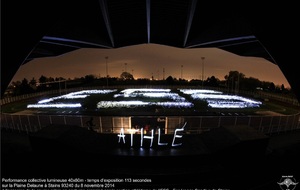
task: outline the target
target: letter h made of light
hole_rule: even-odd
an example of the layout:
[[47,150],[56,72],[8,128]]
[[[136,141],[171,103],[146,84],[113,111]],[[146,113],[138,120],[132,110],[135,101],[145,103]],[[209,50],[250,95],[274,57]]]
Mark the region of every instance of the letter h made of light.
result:
[[146,139],[151,139],[150,147],[152,147],[154,136],[154,129],[151,130],[151,136],[149,136],[143,135],[143,128],[141,128],[141,148],[143,145],[143,141],[144,137]]

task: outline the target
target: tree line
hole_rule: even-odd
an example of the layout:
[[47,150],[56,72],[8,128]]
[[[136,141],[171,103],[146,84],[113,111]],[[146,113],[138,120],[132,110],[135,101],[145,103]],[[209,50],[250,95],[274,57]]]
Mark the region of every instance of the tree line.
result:
[[29,80],[25,78],[21,81],[15,81],[10,84],[6,91],[5,96],[17,96],[19,95],[57,89],[72,88],[88,86],[103,86],[126,85],[182,85],[186,86],[213,87],[226,88],[228,92],[234,93],[241,90],[250,91],[261,90],[278,93],[288,94],[293,96],[293,93],[291,89],[287,88],[282,84],[280,85],[276,85],[272,82],[264,81],[260,81],[259,79],[251,77],[246,77],[244,74],[237,71],[229,71],[229,73],[225,75],[223,80],[218,79],[214,76],[208,77],[204,80],[195,79],[189,80],[169,76],[165,79],[160,80],[156,80],[152,77],[153,78],[141,78],[135,79],[133,75],[127,72],[122,72],[120,77],[97,77],[93,75],[87,75],[83,77],[71,79],[67,79],[62,77],[57,77],[55,78],[42,75],[37,79],[33,78]]

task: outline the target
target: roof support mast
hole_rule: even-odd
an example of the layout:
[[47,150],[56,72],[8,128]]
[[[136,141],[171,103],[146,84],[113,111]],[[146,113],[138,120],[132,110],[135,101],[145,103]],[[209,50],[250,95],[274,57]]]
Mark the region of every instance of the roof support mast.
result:
[[187,23],[185,33],[183,47],[187,46],[186,45],[186,44],[189,34],[193,19],[194,15],[197,2],[197,0],[191,0],[190,3],[190,4],[188,12]]
[[99,0],[99,2],[103,16],[104,21],[106,26],[109,37],[111,41],[112,47],[114,47],[114,40],[111,27],[108,11],[107,6],[106,0]]
[[148,36],[147,42],[150,43],[150,0],[146,0],[146,8],[147,22],[147,38]]

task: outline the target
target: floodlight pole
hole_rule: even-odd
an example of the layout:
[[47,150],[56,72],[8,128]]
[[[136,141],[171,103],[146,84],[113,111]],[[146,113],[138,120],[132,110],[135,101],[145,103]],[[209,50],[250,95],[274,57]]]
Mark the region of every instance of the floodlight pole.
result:
[[202,61],[202,87],[203,89],[204,79],[204,61],[205,57],[201,57]]
[[106,77],[107,87],[108,85],[108,65],[107,64],[108,56],[105,57],[106,61]]
[[58,82],[59,84],[59,93],[61,96],[61,89],[60,78]]
[[181,80],[183,76],[183,65],[181,65]]

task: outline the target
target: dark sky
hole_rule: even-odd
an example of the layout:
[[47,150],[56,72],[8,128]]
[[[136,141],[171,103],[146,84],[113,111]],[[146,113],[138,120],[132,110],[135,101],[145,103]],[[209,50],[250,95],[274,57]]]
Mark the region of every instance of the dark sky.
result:
[[153,44],[144,44],[134,46],[112,49],[81,49],[62,55],[56,57],[40,58],[31,61],[20,67],[12,81],[22,80],[24,78],[30,80],[33,78],[37,79],[42,75],[49,77],[61,77],[68,78],[81,77],[90,74],[102,77],[106,77],[106,62],[105,57],[108,56],[107,62],[108,64],[108,74],[113,77],[119,77],[124,70],[133,74],[134,78],[151,78],[152,74],[155,79],[161,79],[171,76],[177,78],[181,78],[181,74],[184,79],[201,79],[202,75],[202,61],[201,57],[205,57],[204,62],[204,78],[214,76],[223,81],[225,75],[234,70],[238,71],[246,75],[246,77],[253,77],[263,81],[274,82],[275,85],[279,85],[284,84],[285,88],[290,86],[278,66],[262,58],[252,57],[246,57],[240,56],[215,48],[205,48],[185,49],[166,46]]

